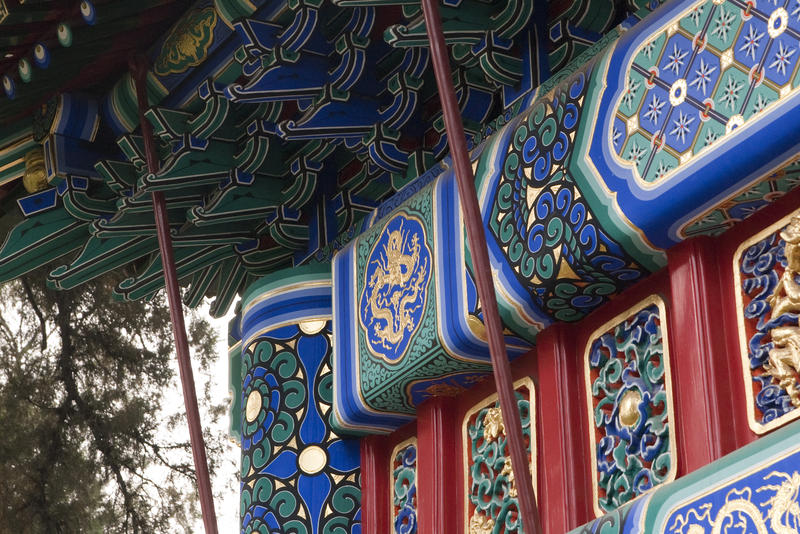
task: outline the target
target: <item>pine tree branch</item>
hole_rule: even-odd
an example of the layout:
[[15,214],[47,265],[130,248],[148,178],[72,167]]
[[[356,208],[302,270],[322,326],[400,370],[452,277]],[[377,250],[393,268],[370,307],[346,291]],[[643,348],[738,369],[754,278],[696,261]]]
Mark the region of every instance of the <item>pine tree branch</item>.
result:
[[43,353],[47,348],[47,328],[45,319],[37,303],[26,277],[21,277],[20,281],[24,290],[26,297],[29,302],[34,313],[37,317],[40,323],[41,334],[40,349]]

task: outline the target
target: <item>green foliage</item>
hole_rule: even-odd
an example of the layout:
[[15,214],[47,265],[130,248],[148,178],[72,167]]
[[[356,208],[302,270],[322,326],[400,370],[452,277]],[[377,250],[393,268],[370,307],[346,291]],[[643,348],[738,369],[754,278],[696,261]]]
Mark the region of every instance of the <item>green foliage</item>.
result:
[[[45,273],[35,273],[0,287],[0,534],[96,532],[125,533],[192,532],[198,512],[194,472],[181,398],[171,364],[173,341],[167,305],[160,297],[148,304],[112,301],[113,279],[94,280],[73,291],[51,291],[44,286]],[[188,318],[190,340],[195,364],[207,371],[214,355],[215,335],[209,323],[194,316]],[[211,406],[208,383],[198,389],[201,405],[210,415],[207,425],[223,414],[223,406]],[[205,431],[211,472],[219,463],[223,443]]]

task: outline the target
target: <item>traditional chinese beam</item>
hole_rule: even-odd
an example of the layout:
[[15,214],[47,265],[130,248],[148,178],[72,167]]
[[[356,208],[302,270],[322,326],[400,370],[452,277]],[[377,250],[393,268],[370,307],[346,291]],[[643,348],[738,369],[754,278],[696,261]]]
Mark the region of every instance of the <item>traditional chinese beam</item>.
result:
[[[184,401],[189,429],[191,446],[196,475],[203,521],[206,534],[218,534],[217,523],[211,487],[204,441],[197,402],[179,286],[174,258],[165,199],[163,192],[152,192],[152,199],[159,246],[161,254],[167,294]],[[131,69],[135,79],[139,117],[145,148],[148,172],[154,174],[160,169],[154,141],[152,126],[145,118],[144,114],[148,106],[146,87],[147,65],[144,59],[138,58],[131,62]]]
[[510,452],[517,491],[522,524],[528,534],[540,534],[541,524],[532,484],[532,480],[524,444],[521,423],[503,333],[503,327],[499,316],[488,254],[488,250],[475,187],[475,180],[467,149],[464,130],[451,77],[449,59],[436,0],[422,0],[422,4],[436,80],[443,111],[447,136],[454,167],[476,282],[478,295],[482,306],[495,382]]

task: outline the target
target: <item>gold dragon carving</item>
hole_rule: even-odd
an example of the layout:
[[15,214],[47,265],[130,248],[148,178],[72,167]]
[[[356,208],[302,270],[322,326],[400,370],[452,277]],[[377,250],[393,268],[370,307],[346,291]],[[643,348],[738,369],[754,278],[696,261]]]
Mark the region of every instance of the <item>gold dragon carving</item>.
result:
[[[784,472],[774,471],[763,477],[765,482],[771,479],[782,479],[781,484],[766,484],[757,488],[754,492],[775,491],[774,496],[759,505],[767,509],[764,516],[758,505],[752,502],[752,490],[748,488],[729,492],[725,504],[720,508],[715,517],[711,517],[711,504],[707,503],[699,507],[677,517],[671,528],[671,533],[682,533],[687,526],[686,534],[722,534],[727,532],[732,519],[739,515],[749,518],[755,531],[747,530],[756,534],[797,534],[800,523],[800,503],[798,499],[800,488],[800,473],[795,472],[791,475]],[[746,526],[740,519],[740,528]],[[705,525],[710,526],[709,531]]]
[[[420,248],[419,235],[415,234],[410,237],[410,254],[405,252],[409,237],[402,227],[391,232],[384,248],[384,254],[373,262],[378,265],[367,283],[371,291],[368,300],[374,323],[376,319],[382,320],[386,325],[375,325],[373,332],[383,346],[390,349],[402,340],[406,331],[411,332],[416,326],[412,314],[417,307],[412,306],[422,291],[428,266],[427,262],[420,264]],[[384,288],[391,290],[387,294],[381,295]]]
[[[796,376],[800,371],[800,325],[774,327],[770,333],[773,344],[765,369],[767,375],[773,377],[780,387],[786,391],[795,407],[800,407],[800,391],[796,386]],[[787,262],[786,268],[768,301],[772,308],[771,317],[774,319],[786,313],[800,314],[800,286],[795,279],[800,271],[800,215],[795,215],[779,235],[786,242],[784,251]]]

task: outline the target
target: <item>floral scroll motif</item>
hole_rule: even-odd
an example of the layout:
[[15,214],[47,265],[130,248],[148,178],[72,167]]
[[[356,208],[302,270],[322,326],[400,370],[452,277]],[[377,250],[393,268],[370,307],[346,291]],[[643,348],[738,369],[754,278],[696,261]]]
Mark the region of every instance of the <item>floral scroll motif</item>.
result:
[[412,438],[399,444],[393,451],[391,475],[392,487],[392,522],[394,534],[413,534],[417,532],[417,496],[416,492],[417,460],[417,445],[416,438]]
[[721,0],[701,0],[694,3],[676,19],[667,23],[664,30],[654,35],[635,52],[627,74],[626,83],[617,103],[616,115],[609,133],[615,152],[633,167],[635,174],[644,181],[652,183],[664,180],[700,153],[749,122],[755,116],[778,105],[796,93],[799,85],[798,64],[800,41],[800,20],[796,2],[780,0],[759,1]]
[[575,78],[556,87],[552,99],[539,101],[513,133],[510,145],[503,162],[501,179],[494,197],[488,227],[522,285],[531,288],[533,298],[541,310],[560,321],[576,321],[642,276],[643,270],[601,227],[570,172],[570,162],[588,88],[587,79],[590,73],[578,73]]
[[[465,525],[469,534],[523,533],[519,515],[516,489],[500,406],[496,394],[485,399],[467,412],[463,423],[464,453],[466,476],[466,512]],[[514,383],[526,447],[531,455],[531,469],[535,482],[535,430],[532,425],[534,389],[531,379],[524,379]]]
[[585,369],[590,425],[590,437],[595,476],[593,484],[595,510],[598,516],[613,510],[658,485],[674,478],[676,470],[674,435],[670,428],[671,414],[671,393],[664,302],[657,296],[651,296],[632,310],[614,318],[590,337],[586,356]]
[[242,399],[241,534],[284,532],[303,534],[350,532],[360,528],[360,455],[358,440],[340,438],[332,431],[329,420],[332,397],[332,374],[329,361],[331,352],[330,322],[314,333],[295,325],[277,329],[258,339],[242,354]]
[[[734,269],[736,279],[740,338],[750,426],[756,433],[763,433],[800,416],[800,368],[800,349],[797,345],[798,319],[800,308],[800,301],[790,285],[797,282],[797,242],[797,232],[800,221],[795,213],[794,219],[787,217],[744,242],[735,256]],[[781,364],[781,360],[791,363],[794,358],[795,366]],[[795,257],[791,264],[787,255]]]

